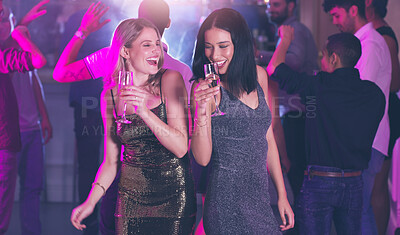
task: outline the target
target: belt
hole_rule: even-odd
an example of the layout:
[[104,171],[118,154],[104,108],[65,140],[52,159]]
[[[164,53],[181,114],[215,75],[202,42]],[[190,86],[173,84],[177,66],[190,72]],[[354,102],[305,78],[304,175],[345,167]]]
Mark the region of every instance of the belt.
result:
[[307,171],[308,170],[304,171],[304,175],[309,175],[310,177],[315,176],[332,177],[352,177],[359,176],[361,175],[361,171],[343,172],[328,172],[311,170]]

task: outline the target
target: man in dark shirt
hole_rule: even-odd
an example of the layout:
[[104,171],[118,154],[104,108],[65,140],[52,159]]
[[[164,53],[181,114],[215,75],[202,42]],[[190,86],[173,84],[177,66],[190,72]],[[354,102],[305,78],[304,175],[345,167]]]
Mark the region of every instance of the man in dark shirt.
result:
[[[12,32],[10,38],[11,26],[9,9],[3,7],[3,1],[0,0],[0,81],[0,234],[3,235],[7,230],[11,217],[17,173],[17,158],[16,153],[20,150],[21,146],[17,101],[10,75],[10,73],[15,71],[22,72],[36,68],[40,68],[46,64],[46,59],[30,38],[28,30],[24,24],[19,24]],[[27,15],[29,19],[25,18],[26,24],[47,12],[40,7],[49,1],[42,1],[31,10]],[[11,46],[12,40],[19,44],[21,50],[10,48],[8,42]]]
[[333,218],[338,234],[359,234],[361,230],[362,192],[363,183],[362,182],[361,171],[367,167],[371,154],[373,141],[379,124],[383,116],[385,105],[385,97],[379,87],[372,82],[365,80],[361,80],[358,70],[354,68],[361,55],[361,43],[353,34],[343,33],[332,35],[328,39],[321,63],[322,71],[315,76],[297,73],[284,64],[285,55],[293,37],[293,29],[289,26],[284,26],[279,29],[282,40],[274,54],[266,70],[272,79],[278,82],[280,87],[290,93],[299,93],[304,100],[306,108],[306,155],[307,167],[301,192],[298,197],[296,219],[299,226],[300,234],[329,234]]
[[[298,94],[288,94],[283,90],[278,88],[275,82],[270,82],[269,87],[271,95],[275,93],[277,98],[270,100],[275,103],[275,114],[273,117],[272,124],[279,153],[283,170],[287,172],[287,176],[295,198],[299,194],[302,183],[302,177],[303,173],[306,168],[305,159],[305,107],[301,102]],[[298,72],[303,72],[312,75],[315,70],[319,69],[318,62],[318,50],[311,31],[296,18],[297,0],[270,0],[268,3],[268,15],[271,21],[276,24],[277,29],[282,25],[289,25],[294,28],[294,39],[291,43],[286,54],[285,62],[289,67]],[[267,65],[273,55],[273,51],[259,51],[258,58],[261,64]],[[275,40],[278,45],[281,40],[277,36]]]

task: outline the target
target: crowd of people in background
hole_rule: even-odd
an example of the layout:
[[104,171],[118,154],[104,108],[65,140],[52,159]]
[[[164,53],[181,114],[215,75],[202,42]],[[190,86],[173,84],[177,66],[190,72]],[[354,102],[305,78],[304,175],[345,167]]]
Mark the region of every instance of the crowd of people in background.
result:
[[[388,179],[394,145],[399,136],[400,101],[397,93],[400,88],[400,69],[397,36],[385,20],[388,0],[323,0],[321,9],[331,16],[340,33],[329,36],[319,55],[312,32],[296,18],[298,2],[294,0],[269,0],[267,12],[270,21],[276,26],[274,52],[255,46],[253,33],[247,18],[226,1],[210,2],[210,11],[180,41],[187,49],[183,62],[170,55],[168,45],[162,41],[164,33],[171,25],[170,8],[164,0],[142,0],[138,7],[138,18],[133,18],[114,5],[97,2],[69,17],[60,42],[59,58],[54,61],[53,80],[71,84],[69,102],[74,111],[74,128],[77,153],[79,205],[72,210],[71,224],[86,235],[104,234],[331,234],[333,223],[337,234],[385,234],[389,219],[389,198]],[[0,0],[0,73],[0,234],[6,234],[10,222],[17,176],[20,180],[20,217],[22,234],[42,234],[40,215],[40,196],[43,189],[44,170],[44,146],[52,137],[52,125],[46,108],[43,88],[37,71],[47,63],[46,57],[32,39],[27,26],[48,12],[48,0],[41,0],[17,22],[11,10]],[[206,64],[212,64],[216,71],[211,80],[205,70]],[[200,214],[195,197],[203,197]],[[276,205],[270,194],[270,187],[276,195]],[[104,129],[104,135],[97,135],[98,128]],[[125,79],[130,76],[134,77],[127,85]],[[98,161],[104,151],[103,163]],[[295,201],[288,200],[290,192]]]

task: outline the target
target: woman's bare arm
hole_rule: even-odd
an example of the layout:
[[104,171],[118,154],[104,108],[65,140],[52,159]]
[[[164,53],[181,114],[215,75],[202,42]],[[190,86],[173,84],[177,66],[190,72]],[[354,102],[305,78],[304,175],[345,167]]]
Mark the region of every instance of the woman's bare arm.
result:
[[54,69],[53,76],[54,79],[59,82],[73,82],[87,80],[92,78],[83,60],[76,60],[78,53],[82,46],[84,42],[84,37],[88,37],[92,33],[96,31],[101,28],[111,20],[108,19],[100,22],[101,17],[108,11],[108,7],[106,7],[100,2],[92,3],[83,17],[81,24],[78,31],[83,32],[83,37],[78,37],[74,35],[63,51]]

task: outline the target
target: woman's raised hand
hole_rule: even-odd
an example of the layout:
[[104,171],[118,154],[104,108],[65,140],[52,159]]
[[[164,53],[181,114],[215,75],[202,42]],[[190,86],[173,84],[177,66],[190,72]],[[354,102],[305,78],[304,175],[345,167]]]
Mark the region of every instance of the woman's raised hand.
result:
[[279,36],[280,36],[282,41],[288,41],[286,42],[291,43],[294,38],[294,28],[292,26],[288,25],[283,25],[279,27],[278,32]]
[[91,33],[95,32],[101,28],[111,20],[109,19],[103,20],[101,23],[100,20],[101,18],[109,9],[110,8],[103,4],[100,1],[96,3],[92,3],[89,7],[82,19],[81,24],[79,29],[87,36]]

